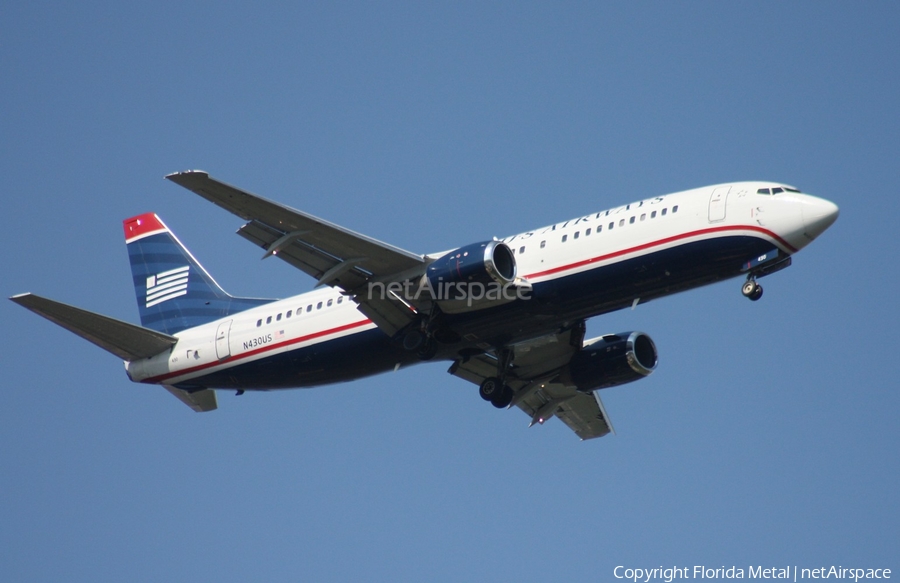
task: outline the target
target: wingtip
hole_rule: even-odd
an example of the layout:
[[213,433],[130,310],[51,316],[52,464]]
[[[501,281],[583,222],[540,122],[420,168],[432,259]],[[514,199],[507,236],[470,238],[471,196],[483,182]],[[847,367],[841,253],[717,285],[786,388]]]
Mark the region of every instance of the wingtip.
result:
[[196,176],[200,176],[207,177],[209,176],[208,172],[201,170],[184,170],[186,171],[175,172],[164,176],[164,178],[177,183],[179,178],[186,178]]
[[32,293],[30,292],[26,292],[24,293],[16,294],[12,296],[11,295],[8,299],[16,303],[21,303],[20,300],[21,300],[32,295]]

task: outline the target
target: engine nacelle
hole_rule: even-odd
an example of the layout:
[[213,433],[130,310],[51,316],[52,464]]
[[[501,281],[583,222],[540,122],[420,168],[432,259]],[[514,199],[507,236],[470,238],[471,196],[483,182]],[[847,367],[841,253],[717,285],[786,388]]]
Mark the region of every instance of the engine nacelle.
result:
[[563,369],[560,380],[566,384],[576,387],[578,391],[586,392],[625,384],[647,376],[655,370],[658,362],[658,355],[655,345],[649,336],[641,332],[625,332],[617,334],[606,335],[586,342],[584,348],[574,355],[570,361]]
[[[420,289],[427,288],[431,299],[435,300],[447,314],[480,309],[509,302],[523,296],[523,291],[516,282],[516,264],[514,254],[504,242],[493,240],[464,246],[444,255],[429,265],[425,274],[420,283]],[[526,293],[530,293],[529,286]]]
[[484,284],[495,283],[504,284],[513,283],[516,275],[516,263],[513,253],[505,243],[495,240],[465,246],[444,255],[428,266],[426,275],[431,285],[436,287],[444,283],[464,283],[469,284],[477,282]]

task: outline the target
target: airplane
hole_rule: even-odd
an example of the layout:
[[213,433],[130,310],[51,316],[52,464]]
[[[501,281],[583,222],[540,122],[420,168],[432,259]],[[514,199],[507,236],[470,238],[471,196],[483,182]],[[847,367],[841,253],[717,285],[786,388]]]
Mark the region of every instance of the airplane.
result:
[[349,381],[427,361],[450,361],[449,373],[478,386],[480,397],[499,409],[517,407],[528,415],[532,427],[556,416],[583,440],[615,433],[599,391],[642,379],[658,368],[658,350],[649,335],[635,330],[585,339],[586,319],[731,278],[743,278],[742,294],[755,302],[764,293],[758,279],[791,266],[792,258],[836,221],[840,209],[829,201],[777,182],[739,182],[709,186],[650,198],[499,239],[493,238],[431,255],[410,252],[231,186],[198,169],[166,175],[168,179],[247,221],[236,233],[264,250],[263,258],[276,257],[316,279],[314,290],[280,300],[229,296],[154,212],[124,220],[123,224],[141,323],[140,327],[26,292],[9,299],[84,338],[125,361],[126,374],[134,382],[160,385],[198,413],[217,409],[216,390],[246,391],[309,387]]

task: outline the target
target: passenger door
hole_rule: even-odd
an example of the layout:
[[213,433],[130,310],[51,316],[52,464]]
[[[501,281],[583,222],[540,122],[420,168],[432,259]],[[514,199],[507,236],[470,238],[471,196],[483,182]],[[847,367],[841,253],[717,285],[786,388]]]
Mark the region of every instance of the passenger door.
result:
[[712,193],[709,202],[708,219],[710,223],[722,221],[726,218],[726,210],[727,198],[731,187],[729,186],[715,188]]
[[217,359],[222,360],[230,356],[230,329],[232,324],[232,320],[228,320],[219,324],[216,334],[215,341]]

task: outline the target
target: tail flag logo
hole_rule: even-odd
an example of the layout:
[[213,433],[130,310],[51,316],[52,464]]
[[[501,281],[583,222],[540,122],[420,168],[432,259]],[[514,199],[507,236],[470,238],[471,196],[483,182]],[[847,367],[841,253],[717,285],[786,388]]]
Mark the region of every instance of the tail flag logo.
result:
[[177,297],[187,295],[188,280],[189,274],[189,265],[185,266],[163,272],[147,277],[146,282],[146,309]]

